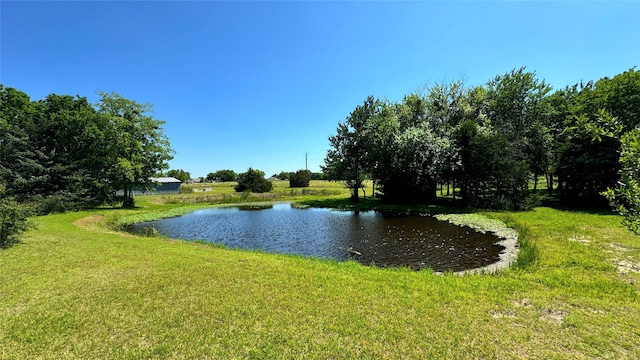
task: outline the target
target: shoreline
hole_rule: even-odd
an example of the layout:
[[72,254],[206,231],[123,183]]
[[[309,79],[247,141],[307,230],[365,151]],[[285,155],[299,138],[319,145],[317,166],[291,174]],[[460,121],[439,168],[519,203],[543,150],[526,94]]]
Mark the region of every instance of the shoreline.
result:
[[518,241],[518,235],[517,231],[509,227],[500,220],[492,219],[476,214],[438,214],[433,216],[439,220],[448,222],[458,226],[467,226],[477,231],[484,233],[491,232],[502,240],[495,243],[506,247],[499,255],[500,259],[498,261],[486,266],[457,272],[453,273],[457,275],[474,274],[492,274],[507,268],[511,266],[516,260],[520,249]]

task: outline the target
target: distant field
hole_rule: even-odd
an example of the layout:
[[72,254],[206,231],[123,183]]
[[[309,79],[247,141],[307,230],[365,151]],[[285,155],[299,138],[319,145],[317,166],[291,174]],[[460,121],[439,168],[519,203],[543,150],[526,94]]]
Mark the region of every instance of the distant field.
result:
[[[341,263],[299,257],[229,249],[157,237],[142,237],[116,232],[108,227],[123,216],[145,216],[171,209],[179,214],[188,198],[207,195],[207,192],[172,196],[137,196],[137,210],[105,209],[39,217],[35,221],[37,229],[29,232],[22,243],[0,252],[0,359],[146,359],[150,358],[237,359],[252,358],[275,359],[342,359],[359,358],[382,359],[512,359],[516,358],[595,359],[640,359],[640,239],[621,226],[619,216],[604,213],[556,210],[542,207],[526,212],[482,212],[487,217],[500,219],[519,230],[530,259],[495,275],[435,275],[428,271],[369,268],[354,262]],[[347,204],[348,192],[337,183],[318,182],[308,190],[337,192],[330,196],[293,194],[284,182],[276,184],[275,193],[283,199],[309,200],[321,204]],[[212,195],[232,195],[231,184],[213,185]]]
[[[204,203],[214,204],[235,203],[249,201],[268,201],[310,199],[314,198],[318,199],[330,197],[338,197],[342,198],[349,195],[349,190],[345,187],[344,182],[337,182],[321,180],[312,180],[309,187],[305,188],[289,188],[289,181],[278,180],[273,182],[274,186],[272,191],[268,193],[258,194],[251,194],[237,193],[234,189],[236,182],[207,183],[183,184],[183,194],[179,195],[164,196],[150,195],[144,196],[145,200],[152,199],[156,202],[185,204]],[[372,181],[365,182],[366,196],[369,197],[372,195]],[[361,189],[360,196],[364,195]]]

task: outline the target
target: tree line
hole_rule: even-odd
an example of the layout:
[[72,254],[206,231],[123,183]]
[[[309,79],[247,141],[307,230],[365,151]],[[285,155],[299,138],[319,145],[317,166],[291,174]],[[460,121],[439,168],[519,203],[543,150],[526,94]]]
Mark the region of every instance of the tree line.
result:
[[[329,137],[330,147],[322,167],[329,179],[346,181],[355,201],[364,179],[372,179],[382,199],[386,201],[431,204],[436,202],[437,188],[444,185],[460,189],[456,195],[468,206],[499,209],[523,209],[531,204],[529,181],[537,190],[539,177],[545,179],[549,194],[566,206],[599,206],[607,203],[602,193],[610,189],[609,200],[617,200],[617,207],[630,208],[629,196],[623,193],[638,183],[637,133],[640,122],[640,73],[633,68],[613,77],[572,85],[556,91],[523,67],[497,76],[481,86],[466,87],[462,81],[434,85],[423,92],[406,95],[400,103],[369,97],[338,124],[335,135]],[[622,174],[626,182],[619,183]],[[626,160],[619,162],[621,153]]]
[[163,130],[164,121],[152,117],[152,105],[135,102],[115,93],[99,92],[100,100],[95,104],[88,103],[86,97],[50,94],[45,99],[34,101],[25,93],[13,88],[0,85],[0,195],[4,199],[10,198],[20,203],[29,204],[39,213],[61,212],[120,202],[125,207],[134,207],[133,188],[148,189],[155,185],[149,179],[167,168],[173,152]]

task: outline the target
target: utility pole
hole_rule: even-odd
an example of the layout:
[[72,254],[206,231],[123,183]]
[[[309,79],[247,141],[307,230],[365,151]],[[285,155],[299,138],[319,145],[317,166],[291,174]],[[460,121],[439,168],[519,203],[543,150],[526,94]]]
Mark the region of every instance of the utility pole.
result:
[[305,170],[309,171],[308,170],[308,166],[307,153],[305,153]]

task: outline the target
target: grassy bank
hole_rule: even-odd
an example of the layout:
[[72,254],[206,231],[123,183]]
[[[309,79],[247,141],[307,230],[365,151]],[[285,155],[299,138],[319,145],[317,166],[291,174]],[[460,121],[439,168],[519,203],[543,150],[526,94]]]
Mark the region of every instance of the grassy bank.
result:
[[38,229],[30,232],[21,244],[0,252],[0,359],[50,358],[271,358],[615,358],[639,358],[640,345],[640,241],[621,226],[618,216],[540,208],[522,213],[496,212],[483,215],[502,220],[518,229],[536,252],[532,262],[491,275],[435,275],[427,271],[368,268],[352,262],[341,263],[290,256],[219,248],[168,239],[139,237],[110,231],[104,224],[127,213],[139,215],[180,205],[164,204],[151,196],[138,201],[144,207],[130,212],[107,209],[36,218]]

